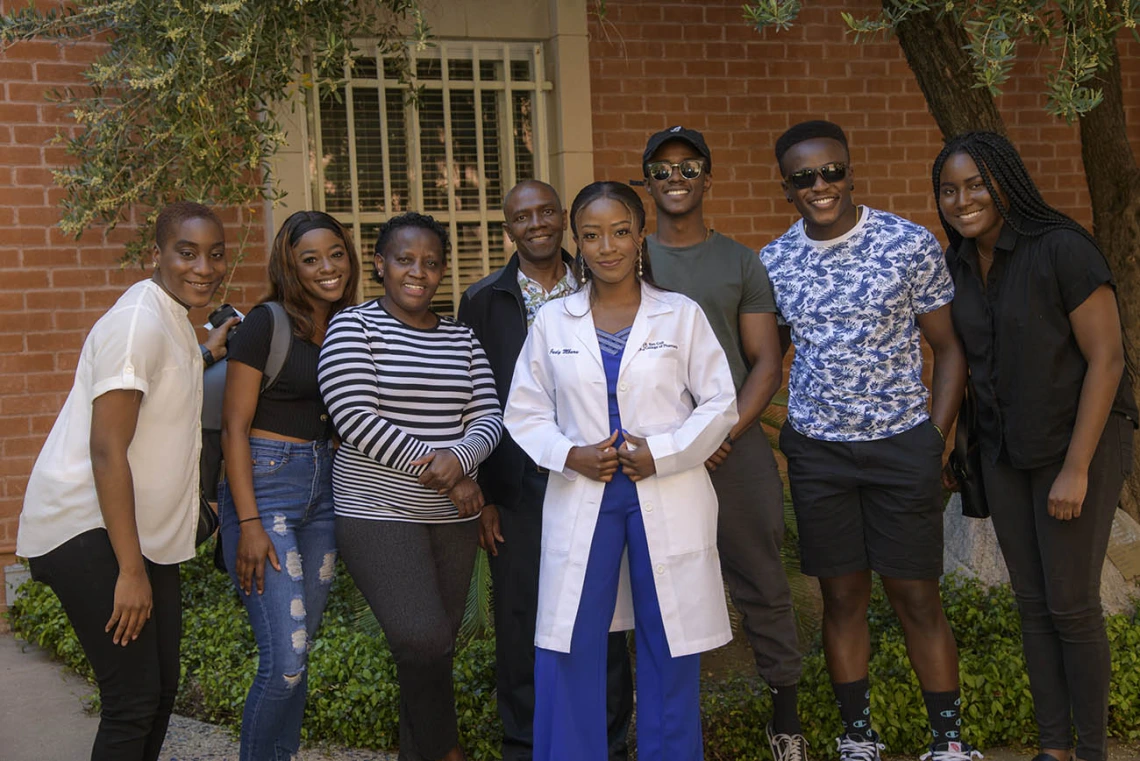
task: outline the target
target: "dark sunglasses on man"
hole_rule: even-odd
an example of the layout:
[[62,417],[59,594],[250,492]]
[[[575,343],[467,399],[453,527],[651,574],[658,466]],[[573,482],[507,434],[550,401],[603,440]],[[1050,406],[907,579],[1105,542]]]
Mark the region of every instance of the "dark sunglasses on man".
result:
[[817,168],[805,168],[789,174],[785,179],[795,188],[801,190],[812,187],[815,183],[817,173],[827,184],[835,183],[843,180],[847,174],[847,164],[840,162],[833,162]]
[[664,181],[670,178],[674,169],[679,169],[682,179],[693,180],[700,176],[704,167],[704,162],[700,159],[686,159],[678,163],[671,163],[667,161],[655,161],[647,164],[648,176],[657,181]]

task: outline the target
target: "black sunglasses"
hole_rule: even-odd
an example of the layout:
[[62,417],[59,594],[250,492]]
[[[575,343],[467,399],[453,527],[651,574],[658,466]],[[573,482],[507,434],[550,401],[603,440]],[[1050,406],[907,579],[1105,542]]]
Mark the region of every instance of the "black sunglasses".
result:
[[827,183],[835,183],[843,180],[847,174],[847,165],[842,162],[833,162],[817,168],[805,168],[789,174],[785,179],[794,187],[801,190],[809,188],[814,185],[817,173]]
[[699,159],[687,159],[677,163],[671,163],[667,161],[660,161],[650,162],[647,166],[648,175],[653,179],[659,181],[664,181],[670,178],[674,169],[679,169],[682,177],[688,180],[695,179],[700,176],[703,170],[703,161]]

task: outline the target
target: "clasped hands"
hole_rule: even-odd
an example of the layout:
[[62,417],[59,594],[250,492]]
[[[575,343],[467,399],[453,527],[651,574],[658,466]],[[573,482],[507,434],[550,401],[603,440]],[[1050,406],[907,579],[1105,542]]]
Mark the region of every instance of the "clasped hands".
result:
[[418,478],[418,483],[442,495],[446,495],[456,507],[460,518],[472,516],[479,512],[484,505],[482,492],[477,483],[465,473],[457,456],[449,449],[433,450],[425,456],[411,462],[411,466],[427,466]]
[[572,447],[567,457],[566,467],[592,480],[609,483],[620,465],[623,473],[635,482],[655,474],[656,470],[655,462],[645,439],[628,433],[624,433],[624,441],[620,447],[614,447],[619,433],[616,429],[607,439],[592,445]]

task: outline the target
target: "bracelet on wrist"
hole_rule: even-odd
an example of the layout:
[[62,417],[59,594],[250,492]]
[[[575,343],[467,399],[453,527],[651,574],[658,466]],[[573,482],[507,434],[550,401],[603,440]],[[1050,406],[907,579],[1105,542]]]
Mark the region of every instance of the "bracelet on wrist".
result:
[[939,435],[944,444],[946,440],[945,435],[941,428],[936,424],[932,423],[932,424],[936,431]]
[[207,368],[211,367],[216,361],[211,350],[204,345],[200,345],[200,347],[202,354],[204,365]]
[[262,518],[259,514],[251,517],[239,520],[238,525],[253,521],[258,521]]

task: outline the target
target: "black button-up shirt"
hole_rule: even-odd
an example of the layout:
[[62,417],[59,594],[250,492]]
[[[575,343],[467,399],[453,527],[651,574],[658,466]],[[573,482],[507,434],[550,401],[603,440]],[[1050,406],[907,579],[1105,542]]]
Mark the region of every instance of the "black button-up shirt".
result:
[[[947,262],[957,290],[952,307],[953,324],[963,342],[977,404],[977,433],[984,457],[996,462],[1003,451],[1014,468],[1035,468],[1064,459],[1071,438],[1087,364],[1078,346],[1068,316],[1101,285],[1112,283],[1111,272],[1101,252],[1076,230],[1055,229],[1036,237],[1022,236],[1006,223],[999,236],[987,282],[982,281],[973,239],[947,251]],[[1126,370],[1112,408],[1136,421],[1137,415]]]

